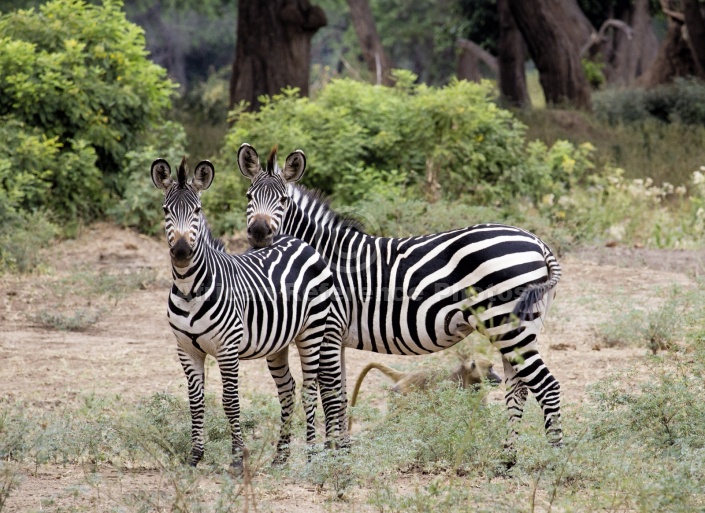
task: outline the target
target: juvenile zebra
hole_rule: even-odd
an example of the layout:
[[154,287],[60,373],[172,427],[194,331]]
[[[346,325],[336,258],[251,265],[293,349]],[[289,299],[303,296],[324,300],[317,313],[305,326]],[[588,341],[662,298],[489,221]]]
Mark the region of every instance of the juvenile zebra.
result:
[[288,347],[293,340],[299,350],[303,375],[302,397],[307,423],[307,444],[313,444],[315,437],[314,417],[317,400],[317,382],[319,366],[328,373],[320,381],[328,438],[333,441],[337,434],[341,411],[340,327],[328,323],[333,283],[330,270],[313,247],[291,237],[278,237],[269,247],[237,256],[226,253],[222,241],[213,238],[201,208],[200,193],[211,185],[215,170],[210,162],[202,161],[195,169],[193,179],[189,180],[184,159],[178,169],[176,181],[172,179],[170,167],[166,160],[158,159],[150,166],[154,185],[164,191],[163,211],[172,267],[173,284],[168,299],[167,314],[171,328],[177,339],[178,356],[187,378],[192,425],[192,446],[189,463],[194,466],[201,460],[204,450],[204,363],[206,355],[212,355],[219,363],[223,384],[223,406],[232,431],[232,468],[237,473],[242,472],[245,449],[239,422],[240,410],[238,387],[239,360],[266,357],[270,372],[276,384],[281,405],[281,428],[275,463],[283,463],[289,455],[291,417],[294,405],[295,383],[289,370]]
[[[475,330],[486,336],[501,353],[507,389],[505,399],[509,414],[509,437],[506,443],[510,465],[514,457],[513,443],[529,389],[534,394],[544,413],[544,426],[550,444],[560,447],[563,437],[560,425],[560,386],[539,355],[537,337],[555,294],[555,288],[561,277],[561,269],[549,247],[533,234],[519,228],[498,224],[482,224],[446,232],[406,238],[377,237],[366,234],[360,225],[337,214],[316,194],[294,184],[304,174],[306,163],[304,153],[297,149],[287,157],[284,169],[278,167],[273,149],[263,170],[256,152],[249,144],[242,144],[238,154],[238,169],[253,182],[248,190],[247,233],[252,247],[266,247],[277,234],[293,235],[312,245],[324,258],[333,272],[337,291],[336,305],[345,320],[342,346],[388,354],[415,355],[440,351],[453,346]],[[345,368],[343,359],[343,393],[345,389]]]

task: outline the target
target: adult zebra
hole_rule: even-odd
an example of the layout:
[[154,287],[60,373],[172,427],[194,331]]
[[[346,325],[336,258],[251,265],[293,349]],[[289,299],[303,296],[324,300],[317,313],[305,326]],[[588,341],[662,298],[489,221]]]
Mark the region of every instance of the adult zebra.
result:
[[165,195],[163,206],[167,238],[171,257],[173,283],[168,301],[167,317],[177,340],[179,358],[187,378],[192,425],[192,446],[189,463],[194,466],[201,460],[204,450],[203,426],[204,416],[204,363],[207,353],[217,359],[223,382],[223,406],[232,431],[233,470],[242,471],[245,448],[239,423],[240,407],[238,392],[239,360],[265,357],[276,386],[281,406],[281,429],[275,462],[284,462],[289,454],[291,416],[294,405],[295,382],[289,370],[288,348],[293,339],[299,350],[303,375],[302,397],[307,421],[307,443],[313,444],[315,437],[314,417],[317,399],[316,383],[319,378],[329,442],[337,435],[341,412],[340,325],[329,315],[333,285],[331,272],[317,252],[307,244],[291,237],[279,237],[270,247],[236,256],[225,253],[222,241],[213,238],[201,208],[200,193],[211,185],[215,170],[209,161],[198,163],[192,180],[188,180],[184,158],[177,172],[177,180],[172,179],[170,166],[166,160],[158,159],[151,166],[152,181]]
[[[283,170],[278,167],[273,149],[263,170],[255,149],[244,143],[238,153],[238,169],[253,182],[248,190],[247,231],[249,242],[255,247],[266,247],[277,233],[288,234],[304,240],[321,253],[333,271],[338,295],[336,305],[347,321],[342,346],[390,354],[413,355],[435,352],[451,347],[476,329],[486,336],[501,351],[507,389],[505,399],[509,414],[510,435],[506,445],[513,458],[513,439],[530,389],[543,410],[545,430],[550,443],[558,447],[563,443],[560,422],[560,385],[548,369],[538,351],[537,337],[554,296],[561,274],[560,267],[548,246],[533,234],[519,228],[497,224],[483,224],[446,232],[407,238],[385,238],[367,235],[359,225],[339,216],[316,194],[294,184],[304,174],[306,162],[303,152],[296,150],[288,156]],[[345,393],[345,367],[343,358],[343,389]]]

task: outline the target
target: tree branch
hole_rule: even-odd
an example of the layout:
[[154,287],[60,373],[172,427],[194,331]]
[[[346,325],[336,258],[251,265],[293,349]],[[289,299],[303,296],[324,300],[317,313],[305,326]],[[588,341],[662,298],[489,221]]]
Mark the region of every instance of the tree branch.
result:
[[623,31],[628,39],[631,40],[633,36],[633,29],[626,23],[617,19],[611,18],[604,21],[598,32],[594,32],[591,34],[589,39],[580,50],[580,56],[582,56],[593,46],[605,42],[606,40],[605,34],[608,28],[612,27]]
[[459,38],[456,43],[458,47],[473,54],[480,60],[485,63],[492,72],[497,73],[499,72],[499,67],[496,58],[477,44],[467,39]]

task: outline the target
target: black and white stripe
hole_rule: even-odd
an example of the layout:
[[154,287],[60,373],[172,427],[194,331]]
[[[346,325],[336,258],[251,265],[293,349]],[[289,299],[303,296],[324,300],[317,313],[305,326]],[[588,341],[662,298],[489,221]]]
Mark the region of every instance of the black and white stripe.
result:
[[262,247],[277,233],[292,235],[306,241],[320,252],[333,271],[337,292],[335,307],[342,312],[345,323],[342,346],[389,354],[412,355],[431,353],[451,347],[476,330],[487,336],[502,355],[507,389],[506,402],[510,417],[510,448],[522,415],[528,389],[533,393],[543,410],[545,430],[552,445],[561,445],[560,408],[560,387],[539,354],[537,338],[561,277],[561,269],[548,246],[533,234],[516,227],[497,224],[483,224],[446,232],[407,238],[384,238],[367,235],[359,225],[338,215],[316,194],[292,183],[301,177],[305,169],[304,153],[297,151],[288,156],[284,169],[277,167],[274,151],[263,171],[254,148],[245,144],[240,149],[238,163],[243,174],[252,180],[247,211],[248,236],[253,247]]
[[293,237],[277,237],[269,247],[237,256],[226,253],[222,242],[213,238],[201,209],[200,192],[211,185],[214,173],[213,166],[205,160],[197,166],[192,180],[188,182],[184,161],[179,168],[176,182],[171,177],[171,169],[164,159],[153,162],[151,173],[155,185],[164,191],[165,225],[172,263],[173,285],[169,294],[167,316],[178,343],[178,355],[187,378],[192,422],[192,449],[189,461],[194,466],[202,459],[204,448],[204,363],[206,355],[214,356],[219,365],[223,382],[223,406],[232,430],[233,467],[240,469],[245,448],[239,423],[240,407],[238,392],[239,360],[266,357],[268,366],[276,384],[281,405],[281,431],[277,449],[277,461],[281,462],[287,459],[295,389],[288,362],[288,347],[293,340],[300,354],[303,376],[302,396],[307,422],[307,443],[312,444],[315,439],[315,414],[319,368],[325,370],[328,381],[320,381],[327,431],[330,441],[336,436],[341,413],[340,326],[328,322],[333,286],[331,271],[312,247]]

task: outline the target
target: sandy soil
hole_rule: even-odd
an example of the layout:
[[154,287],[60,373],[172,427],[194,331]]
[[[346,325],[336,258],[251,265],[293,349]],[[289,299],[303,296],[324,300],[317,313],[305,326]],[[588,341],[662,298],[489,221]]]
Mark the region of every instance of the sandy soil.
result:
[[[0,276],[0,402],[11,402],[20,399],[35,406],[50,408],[86,394],[119,394],[125,399],[139,400],[161,391],[185,395],[185,380],[176,356],[174,340],[164,315],[169,284],[169,262],[164,243],[111,225],[99,224],[83,232],[76,240],[62,242],[47,252],[47,270],[34,276]],[[671,285],[691,286],[704,267],[703,253],[616,248],[583,248],[560,259],[565,273],[542,340],[542,352],[550,369],[561,383],[565,402],[579,403],[588,400],[587,386],[642,359],[647,351],[638,348],[614,349],[601,347],[594,329],[625,305],[658,306]],[[138,470],[118,473],[106,468],[101,493],[85,488],[85,472],[80,466],[45,466],[29,470],[4,507],[9,512],[53,510],[60,507],[100,511],[111,509],[114,498],[130,491],[160,488],[162,479],[157,471]],[[325,497],[314,487],[286,484],[276,493],[259,491],[259,511],[326,511]],[[86,295],[75,290],[76,276],[87,270],[127,276],[144,276],[144,282],[121,295]],[[349,388],[362,367],[372,360],[407,369],[437,361],[450,365],[454,356],[443,353],[424,357],[387,356],[350,350],[346,354]],[[46,328],[38,319],[38,314],[79,311],[98,312],[99,321],[80,333]],[[254,390],[276,392],[264,360],[242,362],[243,396]],[[385,380],[371,372],[361,394],[382,405],[383,395],[370,392]],[[398,477],[398,487],[411,489],[426,477],[409,475]],[[209,370],[208,389],[217,393],[221,385],[215,364]],[[244,247],[240,238],[228,241],[231,249],[237,251]],[[362,502],[355,503],[354,511],[371,511]],[[492,401],[501,401],[501,389],[491,393]],[[55,502],[48,510],[42,505],[48,497]],[[298,364],[292,361],[293,373],[300,376]],[[217,482],[203,482],[204,487],[217,487]],[[488,353],[499,363],[497,351]]]

